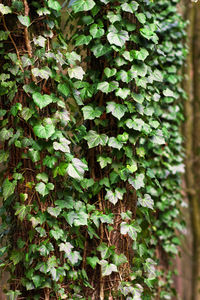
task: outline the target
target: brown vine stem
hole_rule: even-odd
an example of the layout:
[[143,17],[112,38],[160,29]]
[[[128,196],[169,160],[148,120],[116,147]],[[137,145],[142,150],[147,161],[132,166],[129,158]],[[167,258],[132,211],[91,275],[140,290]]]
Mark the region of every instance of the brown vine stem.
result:
[[[28,56],[31,58],[33,57],[32,53],[32,49],[31,44],[29,37],[28,27],[25,27],[24,31],[25,41],[26,47],[28,52]],[[28,5],[27,0],[23,0],[25,11],[25,16],[29,17],[27,16],[29,16],[29,12],[30,10]],[[32,73],[32,79],[35,83],[36,81],[36,79]]]
[[19,67],[20,67],[21,70],[24,74],[24,71],[22,67],[22,64],[20,56],[19,51],[13,38],[12,39],[12,35],[11,35],[9,30],[6,24],[4,16],[2,14],[2,17],[3,25],[6,31],[9,32],[9,35],[8,35],[10,39],[13,44],[14,48],[15,48],[18,59],[20,63]]
[[[104,300],[104,280],[102,274],[102,270],[100,276],[101,277],[100,280],[100,300]],[[101,191],[98,195],[99,205],[100,210],[103,212],[103,207],[102,202]],[[103,236],[104,234],[103,229],[103,225],[101,222],[100,229],[100,237],[102,243],[103,240]]]

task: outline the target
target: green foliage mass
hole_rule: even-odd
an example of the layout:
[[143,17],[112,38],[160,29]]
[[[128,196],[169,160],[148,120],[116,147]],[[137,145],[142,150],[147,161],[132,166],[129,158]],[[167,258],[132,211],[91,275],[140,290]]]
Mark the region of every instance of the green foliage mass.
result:
[[[62,6],[55,0],[32,2],[28,16],[23,1],[14,0],[5,5],[0,3],[1,23],[5,30],[0,32],[1,72],[0,76],[1,118],[0,140],[4,147],[0,151],[0,162],[7,166],[2,185],[3,205],[0,212],[2,220],[0,229],[2,242],[1,255],[1,268],[10,272],[10,289],[7,293],[11,300],[21,295],[27,299],[91,299],[94,292],[96,299],[106,299],[113,294],[113,299],[171,299],[174,293],[172,281],[171,259],[177,254],[178,239],[177,232],[183,230],[185,224],[180,221],[179,207],[182,200],[180,194],[180,176],[184,168],[182,161],[182,139],[178,130],[183,119],[180,97],[183,93],[180,87],[181,77],[178,73],[186,54],[182,44],[185,26],[176,10],[177,0],[147,1],[75,0],[70,7]],[[69,15],[68,20],[71,26],[67,36],[63,36],[60,23],[62,10]],[[8,29],[12,18],[18,26],[18,33],[28,49],[20,48],[22,44]],[[14,51],[8,46],[12,41]]]

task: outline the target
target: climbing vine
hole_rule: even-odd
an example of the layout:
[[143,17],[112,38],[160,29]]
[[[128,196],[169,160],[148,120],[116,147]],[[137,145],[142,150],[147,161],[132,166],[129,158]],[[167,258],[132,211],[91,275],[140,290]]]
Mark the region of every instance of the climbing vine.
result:
[[[179,73],[185,54],[181,41],[184,35],[184,24],[177,14],[176,5],[178,1],[147,1],[80,0],[59,2],[55,0],[28,1],[12,0],[0,3],[0,40],[1,72],[0,76],[1,118],[0,139],[1,143],[0,158],[2,165],[2,190],[3,204],[1,210],[1,270],[9,272],[10,277],[6,293],[10,299],[154,299],[169,299],[174,294],[169,260],[176,255],[179,242],[176,230],[183,230],[183,224],[178,221],[180,202],[180,174],[183,169],[181,139],[178,129],[183,118],[179,98],[182,94],[179,84],[181,80]],[[61,29],[61,11],[67,18],[66,30]]]

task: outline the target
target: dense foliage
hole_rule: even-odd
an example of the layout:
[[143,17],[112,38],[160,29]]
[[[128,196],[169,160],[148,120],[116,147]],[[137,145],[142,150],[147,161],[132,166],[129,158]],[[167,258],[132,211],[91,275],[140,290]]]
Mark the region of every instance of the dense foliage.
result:
[[[66,0],[62,6],[55,0],[42,1],[12,0],[0,4],[1,19],[0,28],[0,39],[1,73],[0,77],[1,115],[0,139],[2,144],[0,159],[4,164],[2,188],[3,204],[1,209],[2,269],[10,272],[10,288],[6,293],[14,300],[20,295],[26,299],[157,299],[170,299],[173,293],[172,272],[169,262],[177,252],[177,246],[180,242],[176,234],[184,228],[179,218],[180,192],[180,174],[183,170],[181,139],[179,127],[183,117],[179,100],[182,91],[179,86],[181,78],[178,72],[184,58],[184,51],[181,41],[184,35],[184,24],[177,14],[176,0],[147,1],[76,0],[69,6]],[[67,37],[61,30],[61,10],[68,14]]]

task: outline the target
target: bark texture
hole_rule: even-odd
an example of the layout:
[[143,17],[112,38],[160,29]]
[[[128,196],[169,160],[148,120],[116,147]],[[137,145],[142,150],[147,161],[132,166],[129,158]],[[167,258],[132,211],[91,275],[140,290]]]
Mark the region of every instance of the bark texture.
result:
[[185,18],[190,21],[187,30],[188,48],[189,52],[184,70],[185,78],[183,84],[185,90],[188,98],[185,102],[185,113],[186,119],[184,127],[186,158],[185,162],[186,166],[186,173],[185,175],[187,195],[189,200],[191,221],[193,237],[192,266],[192,300],[200,300],[200,184],[199,186],[200,178],[200,138],[199,134],[200,130],[200,91],[199,87],[200,69],[200,3],[193,3],[187,0],[185,2]]

